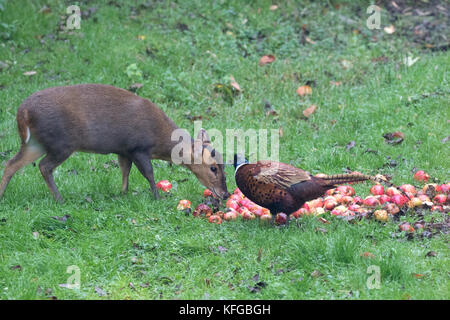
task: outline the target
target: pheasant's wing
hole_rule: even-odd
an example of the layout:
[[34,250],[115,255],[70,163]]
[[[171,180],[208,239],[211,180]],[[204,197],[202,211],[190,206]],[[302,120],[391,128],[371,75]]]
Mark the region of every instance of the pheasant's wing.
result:
[[274,185],[284,189],[287,189],[296,184],[302,182],[311,180],[311,175],[307,172],[292,166],[282,163],[261,161],[258,162],[259,172],[253,178],[257,180],[269,185]]

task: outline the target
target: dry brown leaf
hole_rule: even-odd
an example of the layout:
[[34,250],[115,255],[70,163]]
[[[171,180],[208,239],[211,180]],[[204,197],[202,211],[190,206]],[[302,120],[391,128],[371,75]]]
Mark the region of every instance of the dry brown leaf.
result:
[[279,132],[279,137],[283,137],[283,129],[280,125]]
[[307,108],[304,110],[303,111],[303,115],[307,118],[308,118],[316,111],[317,107],[316,105],[311,105],[311,106]]
[[239,85],[236,81],[232,75],[230,77],[230,84],[236,91],[240,92],[241,90],[240,86]]
[[315,44],[316,42],[311,39],[307,36],[305,37],[305,41],[311,44]]
[[278,6],[276,5],[271,5],[269,9],[272,11],[274,11],[278,9]]
[[362,255],[361,256],[365,258],[375,258],[375,255],[369,252],[364,252],[360,254]]
[[312,89],[311,87],[307,85],[302,85],[304,86],[300,86],[297,90],[298,91],[296,91],[299,96],[302,96],[312,94]]
[[264,55],[264,56],[260,58],[259,62],[259,66],[261,66],[274,62],[276,58],[275,57],[274,55]]

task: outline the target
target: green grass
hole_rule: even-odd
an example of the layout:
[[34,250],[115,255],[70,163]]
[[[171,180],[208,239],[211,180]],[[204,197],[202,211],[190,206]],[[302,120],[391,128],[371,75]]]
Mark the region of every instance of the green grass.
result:
[[[0,71],[0,169],[19,150],[15,116],[19,104],[33,92],[52,86],[82,83],[102,83],[127,88],[136,81],[145,85],[136,93],[155,102],[181,127],[193,132],[193,124],[185,115],[202,116],[205,129],[283,129],[280,141],[280,160],[314,172],[340,173],[346,168],[370,174],[381,173],[391,175],[395,184],[413,183],[411,171],[418,167],[442,182],[449,180],[449,147],[440,141],[449,135],[449,56],[447,52],[431,51],[404,36],[408,20],[405,16],[395,24],[397,29],[393,35],[365,28],[367,2],[333,1],[280,1],[278,10],[269,10],[272,1],[157,1],[153,2],[111,1],[79,2],[82,12],[93,6],[98,11],[81,21],[81,29],[70,34],[57,32],[60,18],[71,1],[0,1],[4,8],[0,13],[0,60],[9,66]],[[188,198],[196,205],[202,201],[202,186],[186,169],[155,160],[155,180],[169,179],[175,184],[171,194],[158,201],[154,201],[145,179],[133,167],[128,195],[120,195],[121,176],[119,169],[109,162],[116,157],[77,153],[56,170],[55,178],[65,202],[62,206],[54,202],[37,168],[30,165],[15,175],[0,203],[0,299],[43,299],[55,296],[60,299],[380,299],[449,299],[449,256],[447,235],[422,240],[391,237],[397,230],[397,223],[380,224],[374,221],[363,221],[353,224],[327,217],[332,222],[325,226],[313,217],[303,219],[286,230],[260,225],[257,221],[226,223],[219,226],[181,214],[175,210],[178,200]],[[71,275],[65,272],[69,265],[79,266],[81,273],[81,288],[77,291],[59,287]],[[243,91],[232,98],[214,90],[216,83],[228,83],[232,74]],[[369,265],[379,266],[381,271],[381,289],[367,289]],[[404,143],[394,146],[386,144],[381,134],[401,130],[405,135]],[[314,82],[312,95],[301,99],[296,93],[297,87],[307,82]],[[277,61],[263,67],[258,66],[259,57],[274,53]],[[319,107],[309,120],[301,119],[302,111],[312,103]],[[277,117],[265,115],[264,100],[269,101],[278,113]],[[315,44],[300,42],[303,23]],[[234,190],[233,167],[226,167],[229,190]],[[142,76],[127,76],[127,67],[135,63]],[[421,58],[408,68],[402,63],[405,55]],[[249,292],[258,280],[267,284],[258,293]],[[392,23],[392,17],[383,10],[382,27]],[[368,194],[369,184],[356,186],[357,194]],[[396,167],[385,166],[388,157],[397,161]],[[49,14],[38,13],[45,4],[52,10]],[[71,215],[65,223],[51,217]],[[345,146],[352,140],[357,143],[349,152]],[[362,258],[363,251],[374,254],[375,258]],[[38,73],[28,78],[22,73],[33,70]],[[428,251],[438,252],[437,257],[425,257]],[[351,61],[351,68],[343,68],[343,61]],[[330,80],[343,82],[337,87],[331,85]],[[319,270],[323,276],[312,277],[314,270]],[[95,287],[108,293],[100,297]],[[384,56],[388,61],[371,61]]]

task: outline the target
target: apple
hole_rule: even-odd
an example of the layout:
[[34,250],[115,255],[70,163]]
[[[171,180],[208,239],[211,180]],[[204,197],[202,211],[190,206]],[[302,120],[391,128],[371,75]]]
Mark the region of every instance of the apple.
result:
[[247,209],[242,215],[243,219],[248,220],[252,220],[256,218],[256,216]]
[[311,208],[318,208],[323,206],[323,202],[321,198],[319,198],[309,201],[309,204]]
[[238,210],[239,208],[240,207],[238,202],[232,199],[228,199],[226,202],[226,207],[234,210]]
[[316,216],[324,214],[325,212],[324,208],[320,207],[317,207],[316,209],[315,207],[312,213]]
[[401,207],[409,200],[406,197],[400,194],[394,194],[391,198],[391,202],[399,206],[400,207]]
[[235,201],[239,203],[239,201],[243,198],[241,197],[240,196],[236,194],[232,194],[227,200],[231,200],[230,199]]
[[366,206],[374,207],[380,205],[380,202],[373,196],[369,196],[364,199],[363,204]]
[[334,188],[332,189],[328,189],[325,193],[326,195],[331,196],[335,193],[336,189]]
[[210,207],[207,205],[203,203],[200,203],[196,208],[193,213],[193,216],[197,217],[202,216],[204,216],[208,218],[212,215],[212,211]]
[[384,187],[382,185],[378,184],[377,184],[373,186],[372,186],[370,190],[370,193],[373,195],[383,195],[384,193]]
[[421,170],[418,170],[414,175],[414,179],[418,181],[422,181],[426,182],[428,181],[430,177],[425,171]]
[[326,200],[324,203],[324,208],[329,211],[330,211],[335,208],[338,204],[334,199],[334,198],[331,200]]
[[205,197],[214,196],[211,190],[207,189],[205,189],[203,193],[204,198]]
[[388,221],[388,212],[385,210],[376,210],[374,213],[375,218],[379,221],[384,222]]
[[255,216],[260,217],[264,214],[263,208],[257,205],[253,206],[250,210]]
[[269,214],[263,214],[260,218],[261,221],[264,222],[270,222],[272,220],[272,216],[269,212]]
[[394,187],[390,187],[386,190],[386,194],[391,197],[392,197],[393,195],[400,194],[402,193],[397,189]]
[[388,213],[393,215],[397,214],[400,210],[398,206],[396,204],[392,203],[386,203],[384,206],[384,208]]
[[224,215],[224,220],[229,221],[231,221],[236,220],[239,214],[239,213],[234,210],[231,210],[227,212]]
[[331,211],[331,215],[339,216],[343,215],[343,213],[348,209],[344,206],[341,205],[335,208]]
[[355,212],[356,212],[361,208],[360,205],[356,204],[351,204],[348,208],[348,210]]
[[240,206],[237,210],[238,213],[243,217],[245,213],[251,213],[249,209],[243,206],[241,208]]
[[180,200],[177,206],[177,210],[182,210],[186,209],[191,208],[192,204],[189,200],[188,200],[182,199],[184,200]]
[[439,194],[437,195],[433,198],[433,202],[436,204],[444,204],[447,200],[447,196],[443,194]]
[[344,204],[349,204],[353,202],[353,197],[349,196],[345,195],[347,196],[343,196],[341,199],[341,202],[339,203]]
[[301,208],[299,209],[292,214],[295,218],[299,218],[305,216],[303,215],[308,215],[309,213],[305,208]]
[[409,195],[410,194],[414,195],[416,194],[416,190],[415,187],[409,184],[404,184],[400,186],[400,189]]
[[346,186],[345,185],[341,186],[338,186],[335,190],[345,196],[353,196],[355,193],[354,188],[350,186]]
[[438,205],[435,205],[431,207],[431,211],[438,211],[442,212],[444,211],[443,207]]
[[407,202],[408,207],[411,208],[418,207],[422,206],[423,203],[421,199],[417,197],[413,197],[412,199]]
[[447,184],[443,184],[439,186],[439,189],[441,190],[436,190],[437,192],[441,192],[447,194],[449,194],[450,192],[450,183],[445,183]]
[[278,213],[275,218],[275,223],[278,224],[285,224],[287,220],[287,215],[284,213]]
[[399,230],[402,231],[410,233],[414,232],[414,228],[409,224],[411,223],[405,222],[404,222],[399,225]]
[[220,216],[215,214],[216,215],[211,215],[208,220],[211,223],[222,224],[222,220]]
[[163,181],[159,181],[156,185],[156,187],[164,192],[168,193],[172,187],[172,184],[167,180],[161,180]]
[[353,203],[355,204],[359,204],[359,205],[363,204],[363,199],[361,197],[357,196],[356,195],[353,199]]
[[417,197],[423,202],[429,202],[431,201],[429,197],[427,195],[423,194],[422,194]]
[[388,195],[384,194],[377,196],[377,199],[381,202],[379,203],[383,204],[387,202],[390,202],[390,198],[391,199]]

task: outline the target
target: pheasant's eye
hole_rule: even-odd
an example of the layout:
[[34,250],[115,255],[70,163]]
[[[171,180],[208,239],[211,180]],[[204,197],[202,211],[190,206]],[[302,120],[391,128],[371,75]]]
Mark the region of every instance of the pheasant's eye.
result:
[[217,169],[215,166],[211,166],[210,169],[213,173],[216,173]]

